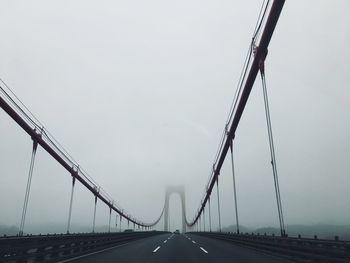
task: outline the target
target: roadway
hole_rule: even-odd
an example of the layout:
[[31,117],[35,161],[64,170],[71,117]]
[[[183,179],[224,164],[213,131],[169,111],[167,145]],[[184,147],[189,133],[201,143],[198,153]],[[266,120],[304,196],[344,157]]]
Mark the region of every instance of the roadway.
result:
[[137,262],[158,263],[172,263],[179,262],[184,263],[205,262],[248,262],[246,263],[259,262],[261,263],[266,262],[272,263],[283,262],[291,262],[285,260],[243,247],[237,246],[227,242],[190,234],[176,234],[168,233],[134,241],[107,249],[82,256],[63,261],[62,262],[86,263],[93,262],[118,262],[133,263]]

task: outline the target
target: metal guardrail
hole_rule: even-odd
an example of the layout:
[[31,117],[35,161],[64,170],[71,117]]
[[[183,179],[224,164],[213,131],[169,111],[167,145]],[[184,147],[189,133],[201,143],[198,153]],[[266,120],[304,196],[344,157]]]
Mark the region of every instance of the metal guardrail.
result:
[[194,234],[226,241],[239,245],[269,253],[290,259],[295,262],[350,262],[350,241],[341,241],[336,238],[335,240],[331,240],[317,239],[316,235],[314,239],[295,237],[287,237],[273,236],[254,234],[241,234],[229,233],[207,232],[190,232]]
[[112,233],[110,233],[66,234],[43,235],[16,237],[0,237],[0,262],[39,262],[43,261],[48,262],[55,262],[77,256],[125,243],[135,240],[149,237],[165,233],[160,231],[149,231],[145,232]]

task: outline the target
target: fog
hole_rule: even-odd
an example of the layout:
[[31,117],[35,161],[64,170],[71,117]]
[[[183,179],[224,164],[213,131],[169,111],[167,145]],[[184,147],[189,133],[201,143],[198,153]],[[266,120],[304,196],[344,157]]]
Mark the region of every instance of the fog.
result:
[[[158,217],[164,205],[165,189],[167,185],[184,185],[186,190],[186,211],[188,220],[193,219],[206,185],[259,13],[262,1],[159,1],[155,0],[143,1],[4,1],[0,4],[0,77],[78,162],[121,207],[140,220],[151,222]],[[285,224],[348,224],[350,217],[349,187],[350,183],[350,126],[348,114],[350,107],[350,75],[348,71],[350,31],[349,0],[309,1],[294,0],[286,2],[270,45],[266,65],[266,75]],[[234,155],[240,223],[248,227],[277,226],[278,221],[260,77],[258,76],[236,134]],[[30,162],[32,142],[29,136],[1,109],[0,114],[0,224],[19,226]],[[39,146],[35,164],[26,220],[26,226],[53,224],[61,226],[64,232],[67,221],[72,177]],[[92,226],[94,196],[77,182],[74,197],[72,220],[72,231],[78,231],[79,226]],[[219,186],[223,226],[235,224],[231,165],[227,158],[221,172]],[[170,199],[170,230],[181,229],[181,213],[180,198],[173,194]],[[109,211],[106,206],[98,201],[96,225],[101,227],[107,226]],[[212,220],[214,228],[218,226],[216,191],[212,200]],[[164,229],[162,220],[156,229]]]

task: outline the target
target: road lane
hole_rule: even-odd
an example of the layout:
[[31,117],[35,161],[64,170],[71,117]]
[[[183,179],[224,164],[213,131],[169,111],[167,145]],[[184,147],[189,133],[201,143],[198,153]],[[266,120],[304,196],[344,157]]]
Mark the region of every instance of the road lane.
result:
[[243,262],[241,263],[256,262],[268,263],[286,262],[291,262],[284,259],[273,256],[254,250],[233,244],[228,242],[210,238],[197,235],[189,234],[185,234],[190,238],[201,248],[203,248],[207,251],[208,255],[208,261],[204,262],[215,262],[217,258],[219,262]]
[[159,246],[161,246],[166,239],[172,235],[170,234],[166,234],[158,235],[147,238],[136,240],[109,250],[98,253],[88,256],[84,257],[80,257],[74,260],[69,261],[73,263],[84,262],[88,263],[97,262],[102,262],[106,263],[111,262],[124,262],[128,263],[137,262],[152,262],[153,255],[158,254],[152,252]]
[[205,262],[203,263],[216,262],[254,262],[267,262],[271,263],[284,262],[288,261],[267,255],[261,253],[250,249],[237,246],[227,242],[190,234],[163,234],[160,235],[131,242],[115,248],[88,256],[79,258],[71,261],[75,263],[84,262],[118,262],[133,263],[137,262],[162,263],[178,263],[176,262],[186,263]]

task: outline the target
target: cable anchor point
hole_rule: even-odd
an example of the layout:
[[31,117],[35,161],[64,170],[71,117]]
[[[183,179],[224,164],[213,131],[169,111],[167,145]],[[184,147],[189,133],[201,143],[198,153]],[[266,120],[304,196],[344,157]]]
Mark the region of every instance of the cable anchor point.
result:
[[[266,49],[261,52],[261,56],[259,60],[259,66],[258,64],[260,72],[263,76],[265,73],[265,60],[267,56],[268,52],[268,50]],[[254,54],[257,54],[259,48],[257,47],[256,46],[256,51],[255,51],[256,53]]]

